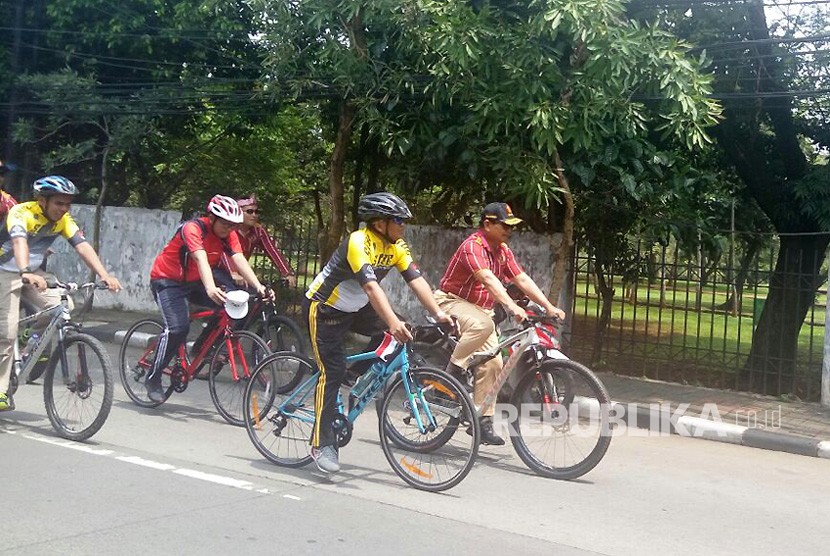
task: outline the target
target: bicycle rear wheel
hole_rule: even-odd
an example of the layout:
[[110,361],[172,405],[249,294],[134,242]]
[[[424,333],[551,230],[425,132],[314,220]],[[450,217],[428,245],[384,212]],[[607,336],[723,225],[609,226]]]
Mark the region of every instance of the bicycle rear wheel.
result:
[[[148,408],[156,407],[164,402],[154,402],[147,397],[145,386],[145,379],[155,360],[158,341],[163,329],[163,324],[153,319],[145,319],[137,322],[128,329],[120,347],[118,369],[121,382],[129,398],[137,405]],[[173,390],[173,385],[171,381],[171,372],[169,367],[163,370],[162,387],[165,392],[165,400],[170,396]]]
[[[112,405],[113,391],[112,365],[107,351],[97,339],[86,334],[74,333],[66,337],[61,347],[60,343],[51,356],[44,375],[44,400],[49,421],[61,437],[72,440],[84,440],[92,436],[102,427],[108,416]],[[60,356],[65,353],[65,359]]]
[[[264,457],[277,465],[289,467],[301,467],[311,462],[310,443],[315,419],[314,408],[314,391],[317,383],[318,371],[313,361],[300,354],[289,352],[280,352],[266,357],[254,370],[245,392],[244,411],[244,423],[251,442]],[[288,388],[278,379],[285,376],[308,376],[297,388]],[[262,395],[263,391],[269,392],[267,396]]]
[[542,363],[538,369],[529,371],[519,383],[510,402],[518,410],[509,424],[511,441],[521,460],[537,474],[555,479],[574,479],[592,470],[603,458],[611,442],[610,411],[610,398],[603,384],[590,369],[574,361],[550,360]]
[[[478,452],[480,437],[480,429],[474,406],[468,394],[457,380],[445,372],[437,369],[421,368],[409,370],[407,377],[397,376],[388,390],[382,406],[379,433],[384,454],[397,475],[410,485],[418,489],[436,492],[454,487],[466,477],[473,465]],[[411,381],[411,395],[407,390],[405,380]],[[422,433],[419,422],[427,428]],[[429,419],[431,414],[434,423]]]
[[[253,332],[243,331],[233,331],[220,338],[209,367],[208,378],[211,398],[219,413],[228,423],[238,426],[243,426],[243,407],[245,391],[255,367],[271,353],[265,342]],[[260,396],[266,399],[272,394],[269,389],[277,384],[276,375],[266,377],[265,370],[259,376],[255,385],[260,391]]]

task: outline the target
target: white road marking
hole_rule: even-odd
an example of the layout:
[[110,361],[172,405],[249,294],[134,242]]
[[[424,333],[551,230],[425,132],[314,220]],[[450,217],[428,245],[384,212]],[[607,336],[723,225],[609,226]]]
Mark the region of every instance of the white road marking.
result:
[[128,463],[130,463],[158,470],[167,471],[176,469],[175,466],[149,460],[136,456],[118,456],[114,459]]
[[201,480],[245,490],[253,490],[253,486],[250,482],[217,475],[189,469],[174,469],[172,473]]
[[[165,472],[171,472],[178,475],[239,489],[268,495],[273,494],[269,489],[256,486],[248,481],[186,468],[179,468],[174,465],[134,456],[119,455],[112,450],[104,449],[98,449],[82,444],[62,439],[58,439],[27,433],[20,435],[25,438],[94,455],[103,456],[119,461]],[[287,494],[282,497],[294,500],[301,500],[301,498]],[[16,434],[16,431],[8,430],[3,430],[2,433]]]
[[78,443],[66,440],[39,436],[28,434],[24,434],[23,436],[30,439],[50,444],[88,453],[95,455],[107,456],[113,454],[113,450],[101,449],[97,449]]

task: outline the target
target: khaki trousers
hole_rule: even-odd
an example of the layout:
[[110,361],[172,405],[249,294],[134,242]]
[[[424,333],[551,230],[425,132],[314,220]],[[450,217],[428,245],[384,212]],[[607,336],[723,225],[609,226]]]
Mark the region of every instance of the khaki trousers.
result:
[[[7,392],[13,365],[13,342],[17,341],[18,325],[20,317],[19,310],[21,297],[41,310],[60,304],[60,289],[48,289],[43,292],[39,292],[32,286],[23,284],[17,273],[0,270],[0,392]],[[34,272],[42,276],[48,275],[41,271]],[[48,320],[37,325],[48,325]]]
[[[498,337],[493,319],[493,310],[484,309],[460,297],[437,289],[434,296],[440,308],[445,312],[457,318],[461,336],[459,341],[450,358],[451,362],[460,367],[466,369],[469,357],[475,352],[490,350],[498,345]],[[481,410],[480,416],[493,416],[495,409],[495,396],[493,402],[486,407],[481,407],[486,395],[495,384],[495,380],[503,366],[501,357],[497,356],[475,369],[474,402]]]

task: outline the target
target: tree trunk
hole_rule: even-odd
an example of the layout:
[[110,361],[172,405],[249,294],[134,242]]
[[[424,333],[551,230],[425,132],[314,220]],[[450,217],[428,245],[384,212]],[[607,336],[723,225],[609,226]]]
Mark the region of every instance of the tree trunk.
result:
[[359,201],[363,193],[364,167],[368,153],[368,135],[369,131],[368,126],[364,124],[361,129],[358,153],[355,161],[353,189],[351,213],[353,228],[357,229],[359,225],[358,209]]
[[320,246],[321,262],[323,265],[335,250],[343,237],[345,212],[344,185],[345,162],[355,113],[355,109],[349,100],[343,99],[340,104],[337,132],[329,170],[329,191],[331,206],[331,211],[328,229]]
[[782,236],[775,268],[770,280],[770,290],[754,334],[750,354],[738,381],[738,388],[774,395],[791,392],[796,389],[795,365],[797,354],[798,336],[807,313],[814,303],[817,289],[823,280],[821,268],[830,239],[825,235],[806,236]]
[[756,239],[748,242],[745,250],[742,256],[738,271],[731,289],[729,297],[725,303],[715,307],[716,310],[722,310],[727,311],[733,316],[737,316],[740,312],[743,288],[751,265],[763,244],[762,240]]
[[551,247],[554,251],[552,275],[548,298],[553,304],[558,305],[560,295],[567,273],[566,267],[570,262],[570,255],[573,249],[574,242],[573,238],[574,230],[574,203],[568,179],[564,172],[563,164],[558,151],[554,151],[555,172],[557,177],[558,183],[562,190],[562,201],[564,205],[564,214],[562,226],[562,240],[558,246],[553,245],[553,236],[551,236]]
[[[107,141],[102,153],[101,170],[100,175],[101,183],[101,187],[95,207],[93,236],[93,247],[96,253],[100,253],[101,219],[102,221],[103,203],[107,191],[108,181],[108,174],[107,170],[110,147],[109,137]],[[89,281],[94,281],[96,278],[95,272],[90,269],[89,276]]]
[[597,279],[597,284],[601,300],[601,309],[600,316],[595,333],[592,360],[592,364],[597,364],[601,360],[604,347],[604,340],[611,321],[611,313],[613,301],[614,290],[606,280],[606,276],[605,265],[599,261],[600,255],[597,251],[597,263],[595,269],[595,275]]

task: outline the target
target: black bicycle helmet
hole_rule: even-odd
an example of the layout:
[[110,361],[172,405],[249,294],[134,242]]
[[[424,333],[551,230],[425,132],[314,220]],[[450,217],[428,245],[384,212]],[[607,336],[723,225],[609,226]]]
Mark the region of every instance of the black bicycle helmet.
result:
[[375,219],[395,218],[408,219],[412,218],[412,214],[406,203],[396,195],[386,192],[379,192],[366,195],[361,199],[358,205],[358,215],[361,220],[368,221]]

